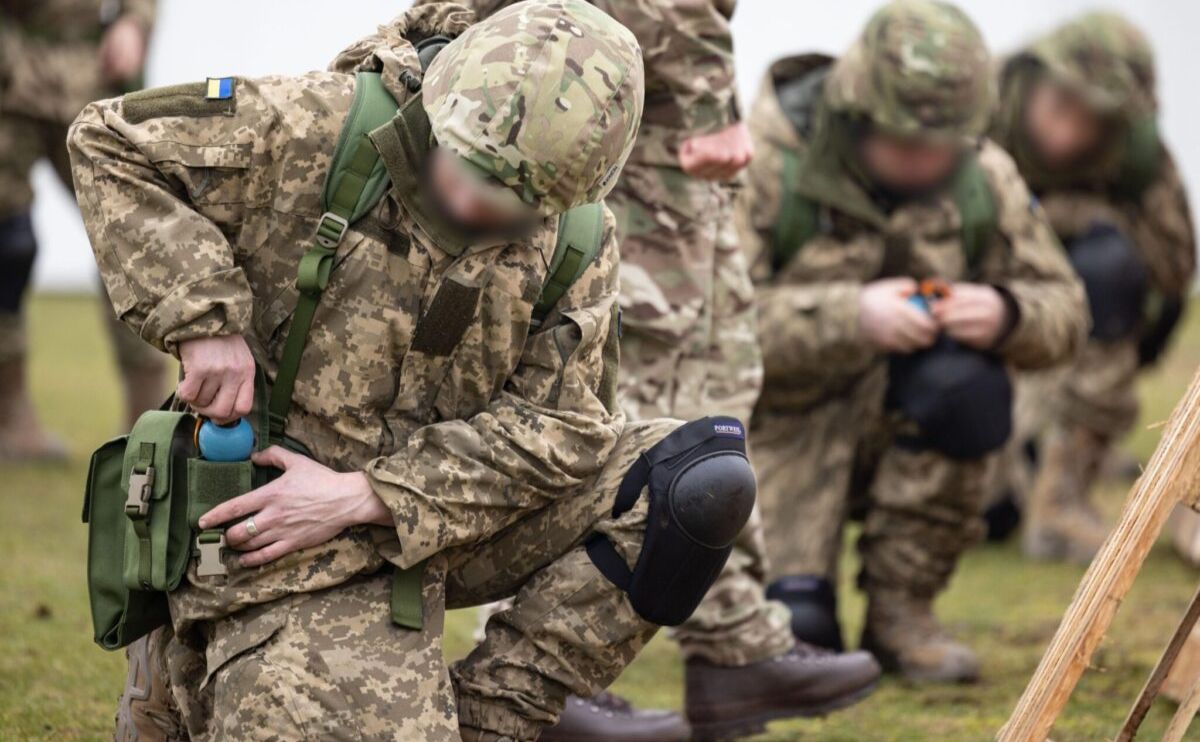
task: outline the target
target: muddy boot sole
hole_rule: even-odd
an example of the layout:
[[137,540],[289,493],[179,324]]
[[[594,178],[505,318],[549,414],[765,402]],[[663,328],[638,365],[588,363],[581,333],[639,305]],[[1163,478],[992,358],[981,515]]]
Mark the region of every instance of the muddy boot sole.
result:
[[736,718],[710,722],[697,722],[689,720],[692,726],[694,742],[722,742],[744,738],[765,732],[768,723],[785,719],[821,717],[856,704],[871,695],[878,686],[878,680],[854,692],[818,705],[783,708],[762,708],[787,703],[787,699],[772,699],[768,701],[756,701],[743,704],[734,711]]

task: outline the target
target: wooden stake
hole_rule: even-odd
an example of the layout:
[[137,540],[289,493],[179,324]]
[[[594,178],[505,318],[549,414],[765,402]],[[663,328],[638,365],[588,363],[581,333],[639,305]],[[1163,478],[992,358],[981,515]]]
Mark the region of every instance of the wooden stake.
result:
[[1056,633],[1006,725],[997,735],[998,742],[1044,742],[1104,635],[1153,544],[1176,504],[1193,500],[1200,477],[1200,371],[1171,415],[1160,443],[1141,477],[1135,484],[1117,524],[1086,573]]
[[1162,742],[1182,742],[1185,734],[1200,708],[1200,679],[1193,686],[1187,696],[1178,708],[1162,738]]
[[1200,617],[1200,590],[1198,590],[1184,616],[1132,708],[1115,742],[1132,742],[1145,717],[1162,688],[1181,651]]

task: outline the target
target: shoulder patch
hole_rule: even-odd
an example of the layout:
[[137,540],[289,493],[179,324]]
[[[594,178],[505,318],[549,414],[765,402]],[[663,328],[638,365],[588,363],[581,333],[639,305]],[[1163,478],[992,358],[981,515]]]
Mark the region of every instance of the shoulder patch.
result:
[[206,100],[228,100],[234,98],[234,78],[230,77],[222,78],[207,78]]
[[196,118],[234,115],[236,111],[235,87],[233,78],[224,78],[228,83],[228,98],[210,98],[209,94],[214,81],[175,85],[139,91],[125,95],[122,100],[122,109],[125,120],[132,124],[139,124],[152,119],[175,116]]

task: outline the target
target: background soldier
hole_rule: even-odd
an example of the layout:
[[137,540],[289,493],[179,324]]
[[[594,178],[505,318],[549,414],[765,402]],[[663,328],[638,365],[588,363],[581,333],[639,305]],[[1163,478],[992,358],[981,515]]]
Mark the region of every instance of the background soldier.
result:
[[1158,133],[1155,68],[1149,41],[1128,21],[1112,13],[1090,13],[1057,29],[1007,60],[1001,74],[1001,106],[994,125],[996,139],[1007,149],[1044,208],[1087,288],[1092,318],[1091,338],[1069,369],[1050,390],[1050,422],[1036,482],[1030,492],[1024,536],[1024,550],[1031,557],[1089,562],[1102,543],[1108,531],[1088,497],[1112,444],[1131,429],[1138,411],[1135,383],[1138,372],[1156,361],[1181,315],[1195,270],[1195,240],[1187,198],[1175,163]]
[[[300,363],[285,433],[314,458],[275,447],[255,456],[256,464],[285,470],[279,480],[210,510],[198,528],[226,527],[228,579],[200,577],[193,562],[184,585],[170,596],[174,635],[165,648],[171,688],[190,736],[203,739],[308,738],[531,740],[558,715],[568,691],[590,696],[612,681],[656,630],[594,566],[580,543],[593,530],[604,533],[628,562],[640,551],[647,497],[621,519],[610,516],[617,485],[642,452],[676,426],[673,422],[640,423],[627,430],[615,396],[617,255],[614,219],[605,211],[600,251],[531,335],[531,313],[545,279],[561,212],[605,197],[632,146],[644,99],[640,50],[627,30],[580,0],[534,0],[509,9],[474,27],[459,5],[422,5],[342,54],[329,72],[290,78],[226,79],[145,92],[89,106],[71,130],[71,152],[84,215],[110,295],[122,319],[183,361],[179,397],[217,422],[250,412],[256,361],[276,383],[298,296],[296,269],[322,218],[321,191],[341,128],[354,99],[355,71],[374,70],[401,107],[391,124],[372,131],[371,140],[392,180],[386,198],[343,236]],[[514,607],[490,625],[486,641],[447,675],[440,642],[443,603],[468,606],[518,592]],[[391,564],[422,576],[423,629],[403,630],[390,619]],[[458,36],[423,70],[414,44],[436,35]]]
[[[858,41],[838,60],[814,54],[781,60],[771,68],[750,121],[758,152],[738,211],[758,290],[759,335],[765,358],[765,388],[753,419],[751,436],[776,595],[793,605],[794,630],[808,639],[841,647],[832,585],[852,497],[865,505],[860,584],[870,599],[863,642],[886,667],[911,678],[949,681],[975,678],[979,666],[971,650],[951,640],[932,615],[932,598],[945,587],[962,551],[980,534],[979,509],[986,455],[1003,443],[1012,399],[1003,363],[1025,368],[1053,364],[1077,349],[1084,332],[1083,297],[1057,242],[1007,155],[982,137],[994,97],[987,49],[975,25],[953,5],[927,0],[902,0],[887,5],[871,19]],[[914,304],[921,279],[936,279],[949,285],[928,284]]]
[[[734,180],[752,157],[752,145],[737,104],[731,29],[735,0],[590,0],[632,31],[642,46],[647,77],[646,114],[634,150],[607,202],[616,216],[620,242],[622,323],[620,401],[630,420],[667,416],[687,420],[718,413],[748,420],[762,384],[762,361],[755,335],[753,290],[733,223]],[[761,524],[756,512],[714,588],[689,621],[673,632],[686,659],[687,716],[699,737],[751,734],[767,720],[831,710],[865,698],[879,671],[864,652],[836,658],[808,647],[796,650],[784,605],[765,599]],[[546,742],[598,739],[663,741],[688,738],[687,727],[677,715],[636,711],[621,699],[608,695],[571,702],[559,725],[544,732]],[[483,16],[510,3],[505,0],[473,0]]]
[[[26,381],[26,343],[22,307],[37,249],[30,214],[33,196],[30,180],[32,167],[39,159],[48,159],[69,189],[71,180],[65,143],[68,125],[88,102],[138,87],[154,16],[155,0],[1,0],[0,5],[0,459],[60,459],[67,453],[58,438],[44,431],[33,408]],[[143,410],[158,406],[165,396],[165,358],[119,323],[106,306],[105,310],[126,395],[127,416],[131,424]]]

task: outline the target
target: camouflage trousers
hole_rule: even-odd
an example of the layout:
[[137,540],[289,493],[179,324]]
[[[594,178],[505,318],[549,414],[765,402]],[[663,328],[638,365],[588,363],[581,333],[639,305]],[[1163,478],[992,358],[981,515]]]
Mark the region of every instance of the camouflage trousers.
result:
[[1013,412],[1013,428],[1011,437],[1000,454],[989,461],[984,505],[990,506],[1011,495],[1022,502],[1031,489],[1037,472],[1028,450],[1029,446],[1039,440],[1053,420],[1059,390],[1065,381],[1066,369],[1057,367],[1047,370],[1014,374],[1013,382],[1014,397]]
[[[620,301],[622,312],[621,371],[618,396],[629,420],[666,416],[686,420],[721,414],[748,421],[762,385],[762,359],[757,340],[752,282],[733,227],[731,187],[690,178],[678,168],[628,164],[607,203],[616,215],[621,248]],[[719,665],[741,666],[784,654],[794,646],[787,607],[765,599],[762,583],[765,572],[762,522],[756,510],[723,571],[692,618],[672,632],[686,657],[703,657]]]
[[1055,455],[1046,455],[1044,464],[1037,473],[1030,491],[1036,497],[1067,502],[1086,502],[1100,475],[1101,464],[1116,441],[1133,427],[1139,411],[1136,384],[1139,369],[1137,343],[1133,340],[1104,343],[1093,340],[1088,342],[1071,367],[1062,374],[1060,382],[1053,391],[1051,418],[1046,437],[1048,447]]
[[[647,508],[646,498],[619,519],[611,519],[611,504],[623,476],[639,455],[679,424],[661,420],[630,425],[603,471],[576,495],[553,503],[482,543],[441,553],[426,562],[423,587],[424,627],[420,632],[399,628],[390,619],[391,571],[362,575],[336,587],[250,607],[224,619],[177,624],[163,651],[173,697],[192,740],[356,739],[361,740],[458,740],[460,727],[485,730],[512,740],[535,740],[543,726],[555,722],[569,693],[590,697],[611,683],[658,629],[635,614],[626,595],[596,570],[581,543],[592,532],[604,533],[632,566],[642,546]],[[478,605],[508,597],[513,604],[490,620],[484,641],[466,658],[449,668],[444,663],[442,644],[444,609]]]
[[859,546],[863,565],[859,583],[869,594],[876,589],[899,589],[917,597],[931,597],[945,587],[962,552],[983,536],[981,516],[987,460],[955,461],[935,452],[910,450],[895,443],[896,422],[882,409],[886,373],[873,373],[852,395],[830,399],[801,414],[759,411],[753,421],[750,436],[766,530],[767,550],[773,577],[795,574],[821,575],[836,581],[844,524],[852,512],[865,514]]
[[[34,196],[31,183],[31,170],[39,160],[46,159],[53,167],[64,186],[73,191],[73,186],[66,146],[67,124],[39,120],[9,113],[0,113],[0,220],[27,213],[31,210]],[[158,351],[135,336],[132,331],[116,318],[108,301],[104,298],[102,311],[112,340],[118,365],[123,370],[156,370],[165,368],[165,360]],[[0,312],[0,363],[18,360],[26,354],[27,346],[22,313]]]

